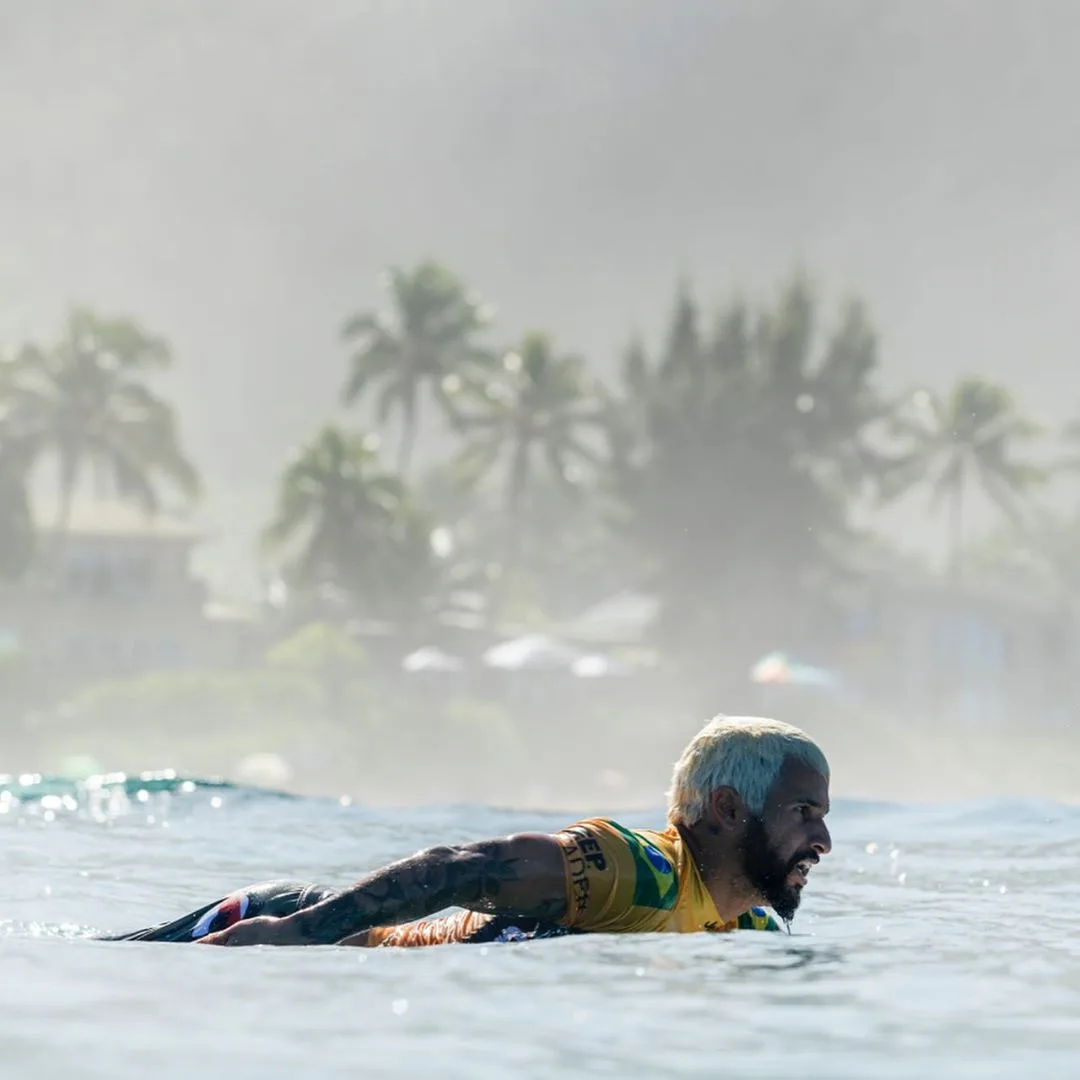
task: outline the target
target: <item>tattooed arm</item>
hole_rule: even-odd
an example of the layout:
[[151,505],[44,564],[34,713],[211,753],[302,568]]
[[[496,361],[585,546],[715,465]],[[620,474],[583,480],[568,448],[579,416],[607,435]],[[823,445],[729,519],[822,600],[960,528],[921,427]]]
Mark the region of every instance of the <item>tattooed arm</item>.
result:
[[379,870],[334,897],[283,918],[260,917],[242,922],[201,940],[206,944],[237,945],[261,944],[298,945],[334,944],[373,927],[392,925],[425,917],[454,905],[477,911],[554,919],[565,913],[567,891],[565,862],[556,837],[543,834],[524,834],[461,846],[432,848]]

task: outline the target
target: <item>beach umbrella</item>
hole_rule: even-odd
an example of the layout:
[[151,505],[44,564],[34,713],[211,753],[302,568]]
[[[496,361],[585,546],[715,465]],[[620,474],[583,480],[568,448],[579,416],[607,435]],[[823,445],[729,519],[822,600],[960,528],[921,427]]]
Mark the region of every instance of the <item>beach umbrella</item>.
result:
[[401,666],[403,670],[410,673],[427,672],[435,672],[446,673],[459,672],[464,669],[464,662],[459,658],[448,653],[437,647],[423,647],[411,653],[402,659]]
[[569,670],[575,662],[584,657],[582,651],[556,638],[543,634],[526,634],[494,646],[483,653],[483,661],[487,666],[508,671],[531,670]]
[[629,665],[600,654],[589,654],[576,659],[571,665],[571,673],[580,678],[624,677],[632,673]]

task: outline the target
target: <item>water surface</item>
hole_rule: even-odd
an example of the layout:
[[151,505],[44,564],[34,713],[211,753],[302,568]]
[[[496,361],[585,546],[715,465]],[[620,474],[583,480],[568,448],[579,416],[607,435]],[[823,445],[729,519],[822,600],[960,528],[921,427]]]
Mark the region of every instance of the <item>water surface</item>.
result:
[[[1074,898],[1080,879],[1080,809],[1051,803],[993,801],[942,806],[906,806],[838,801],[831,819],[835,851],[814,873],[792,934],[585,937],[503,946],[453,946],[428,950],[227,949],[86,941],[88,929],[127,930],[182,913],[242,885],[281,875],[338,885],[423,845],[566,824],[574,815],[523,814],[476,806],[378,812],[332,800],[298,799],[164,779],[113,783],[91,793],[62,784],[0,787],[0,1059],[8,1076],[257,1078],[434,1076],[470,1078],[663,1077],[1074,1077],[1080,1074],[1080,922]],[[627,824],[657,826],[659,812],[624,814]]]

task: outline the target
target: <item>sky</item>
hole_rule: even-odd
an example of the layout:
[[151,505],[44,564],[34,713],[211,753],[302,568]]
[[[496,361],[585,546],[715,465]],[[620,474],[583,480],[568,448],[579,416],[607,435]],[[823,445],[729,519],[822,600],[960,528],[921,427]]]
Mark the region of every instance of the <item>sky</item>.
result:
[[689,277],[708,303],[737,290],[769,296],[797,265],[819,280],[826,315],[850,292],[866,298],[879,330],[887,380],[941,386],[972,370],[1009,382],[1032,413],[1053,424],[1080,412],[1075,290],[1080,274],[1080,66],[1080,6],[1072,0],[916,0],[892,5],[830,0],[42,0],[0,0],[0,341],[49,336],[71,302],[132,314],[173,342],[178,367],[169,387],[182,411],[185,435],[210,489],[202,518],[223,561],[243,561],[285,455],[334,411],[345,362],[337,331],[348,312],[379,304],[378,271],[433,256],[457,269],[496,304],[507,338],[538,325],[609,373],[632,331],[658,334],[678,277]]

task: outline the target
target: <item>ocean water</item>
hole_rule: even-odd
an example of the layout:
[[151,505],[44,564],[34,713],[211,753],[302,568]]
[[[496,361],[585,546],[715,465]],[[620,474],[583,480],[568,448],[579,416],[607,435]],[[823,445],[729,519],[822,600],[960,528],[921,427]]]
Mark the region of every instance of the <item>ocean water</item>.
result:
[[[242,949],[94,942],[87,931],[130,929],[182,913],[245,884],[283,875],[339,885],[423,845],[566,824],[575,814],[531,814],[468,806],[388,811],[163,778],[107,784],[93,791],[60,783],[0,787],[0,1076],[189,1078],[424,1077],[498,1078],[637,1077],[1080,1077],[1080,808],[1048,803],[998,801],[922,806],[837,801],[831,820],[835,851],[815,870],[792,933],[571,938],[515,945],[455,946],[424,950]],[[621,815],[629,825],[657,825],[660,811]]]

